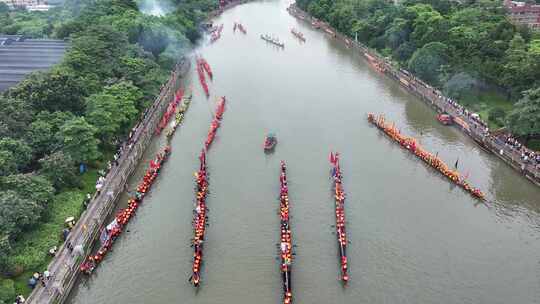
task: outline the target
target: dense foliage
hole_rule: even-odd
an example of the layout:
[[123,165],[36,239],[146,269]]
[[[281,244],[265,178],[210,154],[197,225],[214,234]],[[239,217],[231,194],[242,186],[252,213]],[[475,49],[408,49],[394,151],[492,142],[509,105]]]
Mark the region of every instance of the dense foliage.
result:
[[[166,78],[173,64],[191,47],[191,43],[199,37],[198,26],[209,10],[216,8],[218,0],[171,0],[170,11],[162,17],[147,15],[140,11],[136,0],[67,0],[64,6],[45,12],[10,11],[0,2],[0,34],[20,34],[30,37],[43,37],[65,39],[71,43],[63,61],[49,71],[35,73],[0,96],[0,273],[5,275],[22,266],[9,257],[11,248],[23,234],[45,219],[43,215],[54,196],[81,184],[77,169],[80,163],[93,164],[110,151],[116,141],[125,137],[143,110],[148,106]],[[5,288],[0,288],[0,301],[10,298],[1,293],[13,289],[11,280],[0,281]]]
[[[394,1],[372,0],[296,0],[299,6],[317,18],[324,20],[340,31],[393,59],[401,66],[405,67],[427,82],[444,90],[447,95],[459,98],[461,93],[480,82],[504,88],[513,101],[521,98],[524,91],[540,87],[540,34],[532,32],[526,28],[513,25],[507,19],[500,0],[463,1],[437,0],[406,0],[395,6]],[[530,99],[515,104],[516,112],[525,112],[524,105],[530,103]],[[513,130],[524,130],[513,125],[519,120],[510,119],[509,123]],[[538,134],[538,129],[529,129],[529,133]],[[540,116],[535,116],[536,121],[540,121]],[[527,132],[517,132],[523,136]]]

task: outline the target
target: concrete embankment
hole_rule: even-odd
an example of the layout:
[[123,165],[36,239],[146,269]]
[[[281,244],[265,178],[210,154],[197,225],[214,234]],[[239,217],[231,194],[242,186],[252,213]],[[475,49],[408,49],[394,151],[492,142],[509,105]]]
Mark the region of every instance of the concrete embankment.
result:
[[395,80],[404,88],[413,94],[419,97],[439,113],[447,113],[453,117],[458,122],[456,125],[461,131],[470,137],[487,151],[491,152],[497,156],[536,185],[540,186],[540,168],[530,163],[522,161],[520,152],[506,145],[502,139],[491,133],[469,114],[448,102],[449,98],[443,96],[441,92],[425,83],[406,70],[395,68],[392,63],[364,45],[341,34],[327,23],[317,20],[293,4],[288,9],[289,13],[295,17],[311,24],[322,31],[347,45],[357,51],[377,70]]
[[[63,303],[68,296],[78,277],[80,265],[86,256],[90,254],[93,244],[99,236],[101,230],[107,225],[106,221],[115,209],[117,200],[124,190],[128,179],[136,168],[155,132],[156,127],[181,84],[183,76],[189,71],[190,63],[188,59],[182,58],[171,73],[169,79],[163,86],[151,107],[145,113],[144,118],[136,127],[119,160],[118,165],[113,167],[106,177],[106,182],[100,193],[95,195],[89,205],[88,209],[83,213],[75,226],[70,233],[66,241],[59,249],[47,269],[52,274],[45,286],[38,285],[27,299],[27,303]],[[82,254],[67,248],[66,244],[70,244],[75,247],[79,246],[83,248]]]

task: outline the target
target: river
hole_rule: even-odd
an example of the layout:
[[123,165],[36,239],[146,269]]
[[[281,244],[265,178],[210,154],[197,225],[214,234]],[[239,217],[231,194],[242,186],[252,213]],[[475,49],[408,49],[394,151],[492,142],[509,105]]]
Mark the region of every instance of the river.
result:
[[[222,38],[214,44],[203,43],[196,51],[207,59],[214,71],[214,81],[210,83],[211,99],[204,98],[195,72],[186,81],[193,83],[194,99],[184,122],[172,141],[173,153],[143,205],[93,276],[82,280],[72,293],[69,302],[79,304],[118,303],[240,303],[278,304],[283,297],[277,259],[278,223],[279,160],[288,161],[293,238],[297,247],[292,280],[295,303],[313,304],[342,303],[491,303],[540,303],[540,190],[494,156],[489,154],[454,128],[439,124],[430,108],[389,79],[370,68],[360,56],[331,38],[289,15],[286,10],[289,1],[256,1],[235,7],[214,20],[225,25]],[[194,194],[193,173],[198,167],[197,155],[202,147],[211,121],[211,110],[221,94],[229,99],[221,128],[208,156],[210,177],[209,218],[201,287],[197,293],[188,282],[193,252],[189,245]],[[459,169],[495,203],[488,208],[407,153],[366,122],[366,112],[383,113],[405,133],[418,138],[423,146],[452,165],[459,157]],[[340,151],[347,200],[346,205],[351,282],[344,290],[339,283],[336,237],[333,233],[334,215],[328,155],[331,150]],[[280,139],[274,154],[265,155],[262,150],[264,134],[274,131]],[[284,51],[273,47],[258,38],[263,32],[278,37],[286,44]],[[305,34],[307,42],[302,44],[289,32],[293,26]],[[246,25],[248,34],[232,33],[235,20]],[[158,137],[147,154],[147,161],[164,140]],[[131,186],[141,177],[143,166],[131,180]]]

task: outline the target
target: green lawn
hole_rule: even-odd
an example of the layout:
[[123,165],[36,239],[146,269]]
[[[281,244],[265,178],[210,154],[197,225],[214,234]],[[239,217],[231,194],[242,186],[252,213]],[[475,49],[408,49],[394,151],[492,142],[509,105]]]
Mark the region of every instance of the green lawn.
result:
[[[86,193],[93,193],[95,190],[95,182],[97,179],[97,169],[91,169],[82,176],[82,189],[70,189],[57,194],[49,205],[44,218],[44,222],[36,226],[33,230],[26,233],[14,244],[12,258],[14,262],[22,267],[23,273],[12,279],[14,279],[16,294],[28,295],[31,291],[26,284],[32,274],[36,271],[43,272],[52,258],[48,255],[48,250],[56,245],[58,246],[62,243],[61,232],[64,227],[64,222],[67,217],[74,216],[78,218],[82,211],[82,203]],[[0,285],[7,280],[0,279]]]
[[528,148],[529,148],[536,151],[540,151],[540,139],[531,139],[528,144]]
[[484,121],[488,122],[490,130],[495,130],[504,126],[489,119],[489,115],[488,114],[491,109],[498,108],[502,109],[507,115],[511,111],[513,107],[513,103],[506,98],[506,96],[494,91],[474,91],[459,99],[459,102],[466,107],[478,113]]

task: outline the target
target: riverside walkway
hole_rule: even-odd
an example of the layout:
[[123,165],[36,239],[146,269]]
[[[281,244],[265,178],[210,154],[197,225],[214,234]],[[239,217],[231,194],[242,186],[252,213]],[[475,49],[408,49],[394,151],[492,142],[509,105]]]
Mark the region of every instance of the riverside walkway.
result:
[[362,44],[347,37],[341,34],[335,29],[328,24],[312,17],[293,4],[288,9],[289,13],[295,17],[310,23],[318,28],[322,31],[329,34],[342,42],[358,51],[369,61],[383,73],[399,82],[400,85],[423,100],[441,113],[447,113],[452,116],[461,130],[484,148],[496,155],[519,172],[536,185],[540,186],[540,165],[523,160],[521,152],[505,144],[504,140],[495,133],[490,132],[480,121],[472,116],[472,112],[467,111],[458,104],[450,102],[450,98],[443,96],[441,92],[425,83],[406,70],[395,68],[392,62],[382,57]]
[[[106,177],[106,181],[100,193],[94,195],[87,209],[81,216],[64,243],[59,249],[47,269],[52,274],[44,286],[38,284],[25,303],[61,303],[65,301],[78,276],[80,264],[91,251],[94,242],[102,229],[106,224],[106,220],[115,208],[117,198],[124,191],[127,180],[133,172],[155,132],[156,127],[168,106],[181,82],[181,78],[188,71],[190,63],[188,59],[183,58],[175,67],[170,76],[168,81],[163,85],[159,94],[150,108],[145,112],[141,121],[135,128],[128,141],[124,145],[124,151],[118,160],[118,164],[111,169]],[[82,246],[83,252],[68,249],[66,244],[70,244],[76,248]]]

